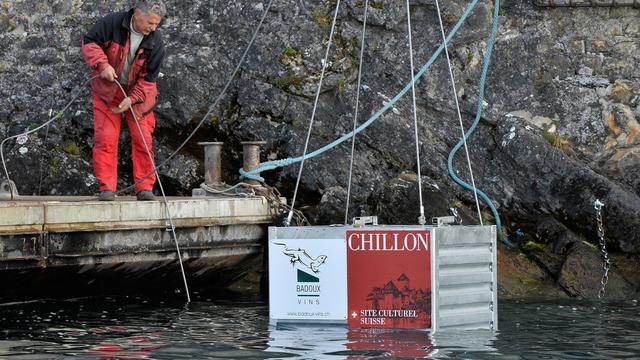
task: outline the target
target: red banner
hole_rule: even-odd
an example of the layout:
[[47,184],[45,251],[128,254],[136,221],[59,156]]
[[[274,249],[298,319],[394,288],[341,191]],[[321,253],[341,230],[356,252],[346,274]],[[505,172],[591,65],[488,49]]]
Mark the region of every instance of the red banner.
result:
[[431,230],[388,230],[347,230],[347,275],[348,297],[348,323],[350,327],[427,329],[431,327],[431,236]]

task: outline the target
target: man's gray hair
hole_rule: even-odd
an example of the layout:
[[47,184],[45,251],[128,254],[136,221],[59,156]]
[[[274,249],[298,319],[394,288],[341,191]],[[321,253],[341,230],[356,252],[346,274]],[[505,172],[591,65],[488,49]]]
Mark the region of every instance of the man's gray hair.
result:
[[162,0],[138,0],[136,3],[135,8],[139,9],[144,15],[148,15],[152,13],[158,15],[163,18],[166,16],[167,12],[165,4]]

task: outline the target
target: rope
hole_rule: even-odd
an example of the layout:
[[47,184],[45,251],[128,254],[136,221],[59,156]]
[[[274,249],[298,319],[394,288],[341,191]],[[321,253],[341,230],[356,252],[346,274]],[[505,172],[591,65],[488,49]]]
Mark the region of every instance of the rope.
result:
[[353,134],[352,138],[350,162],[348,184],[345,211],[345,219],[344,224],[348,226],[348,219],[352,178],[354,160],[355,146],[355,141],[358,116],[361,87],[362,69],[364,53],[367,18],[369,0],[365,0],[364,9],[363,27],[362,32],[359,67],[357,86],[357,93],[356,100],[353,123]]
[[478,194],[490,208],[495,219],[497,229],[503,242],[510,247],[516,247],[508,239],[502,230],[501,225],[500,217],[492,201],[485,193],[478,189],[471,186],[459,178],[455,173],[453,166],[453,159],[457,152],[468,138],[474,133],[480,121],[483,109],[485,88],[488,71],[498,29],[499,19],[500,0],[495,0],[494,7],[492,27],[491,33],[484,60],[482,72],[480,80],[478,101],[477,103],[476,118],[467,132],[459,142],[452,149],[448,157],[448,169],[450,177],[458,184],[464,188]]
[[[281,159],[260,164],[260,166],[250,171],[245,171],[242,167],[239,171],[242,179],[249,179],[264,182],[264,178],[256,175],[262,172],[267,171],[286,166],[312,158],[321,154],[339,145],[365,129],[375,122],[385,113],[395,105],[411,88],[411,83],[409,83],[392,99],[387,103],[377,112],[355,130],[354,131],[344,135],[335,141],[327,145],[301,157]],[[447,42],[450,42],[476,5],[479,0],[472,0],[465,10],[465,11],[447,37]],[[418,72],[414,77],[413,81],[417,82],[431,66],[444,49],[444,45],[441,44],[424,66]]]
[[473,172],[472,166],[468,149],[462,117],[459,104],[455,80],[453,72],[447,45],[448,45],[445,36],[444,28],[439,4],[439,0],[436,0],[436,4],[440,28],[445,47],[445,51],[452,88],[453,94],[462,135],[462,140],[464,143],[465,152],[473,188],[476,206],[480,225],[483,226],[483,221],[480,208]]
[[[203,124],[216,107],[226,93],[230,85],[235,78],[249,51],[253,45],[257,36],[272,5],[273,0],[270,0],[266,7],[259,23],[255,30],[249,43],[237,65],[222,91],[203,117],[196,127],[180,146],[150,172],[132,185],[117,192],[117,194],[121,194],[132,189],[145,179],[152,175],[174,157],[191,139]],[[41,129],[57,119],[62,117],[64,113],[75,100],[79,97],[80,93],[78,93],[72,99],[64,108],[48,121],[36,128],[18,135],[12,136],[5,139],[0,143],[0,157],[3,167],[4,173],[8,181],[11,180],[6,166],[6,162],[4,157],[3,148],[6,141],[28,135]],[[82,86],[86,85],[99,76],[95,76],[87,80]],[[11,200],[14,200],[12,193]]]
[[152,175],[163,166],[167,164],[179,151],[183,149],[204,123],[220,102],[226,93],[229,87],[235,78],[239,71],[255,41],[274,0],[270,0],[265,9],[260,21],[255,30],[249,43],[234,70],[232,74],[227,81],[223,89],[202,119],[186,139],[179,145],[177,149],[173,152],[150,172],[144,176],[139,180],[130,186],[119,191],[118,194],[131,190],[142,181]]
[[[409,56],[410,60],[411,76],[412,99],[415,139],[415,144],[417,169],[419,197],[420,215],[418,221],[420,225],[426,225],[424,210],[422,191],[421,166],[419,145],[418,122],[417,117],[416,94],[415,87],[414,68],[412,36],[411,21],[411,16],[409,0],[406,0],[407,16],[408,26],[409,48],[410,53]],[[443,45],[446,51],[446,39]]]
[[336,1],[336,8],[326,50],[324,59],[322,64],[322,68],[313,108],[309,126],[303,151],[303,154],[299,170],[295,188],[291,205],[291,209],[285,223],[286,227],[289,225],[293,215],[293,209],[295,209],[295,205],[300,182],[304,165],[305,157],[307,152],[313,125],[314,122],[320,95],[326,69],[328,65],[328,57],[336,25],[338,12],[340,4],[340,0]]
[[[159,187],[162,195],[163,201],[167,215],[167,217],[171,227],[171,231],[175,244],[185,289],[187,298],[187,303],[191,302],[189,290],[180,249],[175,230],[175,226],[171,214],[166,196],[159,174],[154,170]],[[150,152],[150,148],[146,140],[138,119],[131,106],[129,109],[135,121],[138,130],[146,150],[150,163],[154,165],[154,159]],[[114,81],[117,85],[125,97],[126,99],[127,95],[124,89],[118,81]]]
[[[4,174],[10,184],[11,180],[8,172],[4,155],[4,145],[8,140],[20,138],[28,135],[38,131],[58,119],[62,118],[65,112],[71,105],[81,95],[81,91],[78,91],[76,95],[57,113],[51,118],[47,121],[39,126],[31,130],[26,131],[20,134],[8,137],[3,140],[0,144],[0,159],[2,163]],[[87,80],[79,89],[81,89],[94,79],[98,77],[96,76]],[[14,200],[12,192],[11,196],[11,200]]]

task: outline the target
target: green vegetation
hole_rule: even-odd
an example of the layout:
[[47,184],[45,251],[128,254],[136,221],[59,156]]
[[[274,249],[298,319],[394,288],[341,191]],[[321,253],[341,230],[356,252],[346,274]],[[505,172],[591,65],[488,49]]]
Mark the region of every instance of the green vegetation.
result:
[[[384,9],[384,3],[381,1],[371,1],[370,0],[369,5],[371,8],[380,10]],[[354,5],[357,7],[363,8],[365,4],[365,2],[363,1],[359,1]]]
[[52,154],[52,157],[50,161],[50,169],[49,173],[51,177],[55,177],[59,168],[59,164],[60,162],[59,158],[56,157],[55,154]]
[[15,20],[15,15],[1,14],[0,15],[0,29],[3,29],[4,32],[10,32],[14,31],[17,27],[17,24]]
[[554,147],[564,152],[571,152],[572,146],[573,146],[571,142],[567,136],[558,134],[547,130],[543,132],[544,138]]
[[73,155],[80,155],[80,150],[79,146],[75,143],[73,142],[71,142],[66,144],[62,147],[62,151],[63,151],[68,154]]
[[281,90],[286,91],[292,86],[296,88],[296,89],[300,89],[303,81],[301,77],[288,73],[281,77],[276,78],[274,82],[274,86],[275,86]]
[[582,242],[590,248],[595,251],[599,251],[598,247],[594,244],[591,243],[584,240]]
[[296,57],[300,55],[301,55],[300,51],[292,47],[288,47],[282,52],[282,56],[287,57]]
[[340,95],[342,95],[346,86],[347,82],[347,80],[343,78],[341,78],[337,80],[336,85],[337,93]]
[[311,15],[314,23],[315,23],[322,29],[329,29],[331,22],[330,17],[325,14],[322,10],[317,9],[313,11]]
[[457,21],[457,17],[452,14],[443,14],[442,16],[442,20],[444,24],[449,25],[454,25]]
[[318,136],[320,139],[325,140],[325,141],[330,139],[330,135],[325,129],[321,128],[316,128],[318,129],[314,129],[314,134]]
[[483,223],[487,224],[488,223],[493,223],[495,220],[493,215],[491,211],[486,209],[481,211],[481,216]]
[[531,252],[540,252],[544,251],[544,245],[540,243],[538,243],[534,241],[527,241],[523,246],[523,250]]

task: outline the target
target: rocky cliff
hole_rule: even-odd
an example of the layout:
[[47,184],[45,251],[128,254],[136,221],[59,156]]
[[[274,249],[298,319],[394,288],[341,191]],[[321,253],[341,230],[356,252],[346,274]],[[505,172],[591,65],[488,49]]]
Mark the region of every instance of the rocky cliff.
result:
[[[487,87],[485,110],[479,129],[468,143],[476,184],[493,199],[503,219],[505,231],[521,250],[502,249],[501,293],[505,296],[529,295],[595,297],[602,270],[593,202],[598,198],[606,204],[603,210],[605,240],[614,260],[608,287],[609,298],[638,297],[640,275],[635,266],[640,252],[640,105],[640,67],[640,9],[631,8],[541,8],[526,0],[509,1],[500,8],[500,26]],[[0,138],[5,138],[41,124],[67,103],[75,92],[83,93],[62,118],[40,132],[6,146],[7,167],[21,194],[93,194],[97,190],[91,167],[92,118],[86,68],[78,48],[83,35],[97,19],[107,13],[128,8],[128,1],[56,0],[41,2],[15,0],[0,2]],[[235,184],[242,161],[240,140],[267,140],[263,160],[301,156],[336,1],[275,0],[253,47],[232,86],[189,144],[159,172],[170,195],[185,195],[202,182],[202,152],[197,141],[224,141],[224,180]],[[159,162],[166,158],[194,129],[224,87],[266,8],[268,1],[183,0],[167,2],[171,13],[161,29],[169,52],[160,79],[155,149]],[[350,216],[379,215],[385,224],[416,223],[419,211],[411,96],[406,96],[356,139]],[[417,96],[423,193],[427,216],[445,216],[450,208],[458,208],[466,224],[479,222],[473,195],[454,184],[447,174],[447,155],[461,135],[445,57],[441,56],[417,85]],[[397,94],[410,79],[406,8],[401,0],[370,1],[364,57],[359,121],[366,119]],[[336,34],[308,148],[316,149],[351,131],[355,104],[364,1],[341,1]],[[343,222],[351,148],[348,142],[305,163],[297,205],[315,225]],[[449,47],[465,127],[474,120],[480,72],[490,30],[493,1],[481,0]],[[415,61],[421,67],[438,47],[441,37],[434,0],[413,0],[410,7]],[[292,166],[264,174],[266,181],[291,198],[299,167]],[[123,188],[131,183],[130,145],[126,128],[120,139],[120,183]],[[446,31],[450,30],[469,3],[462,0],[444,0],[442,8]],[[466,159],[461,154],[453,162],[461,179],[469,179]],[[480,216],[491,223],[490,212],[483,210]]]

